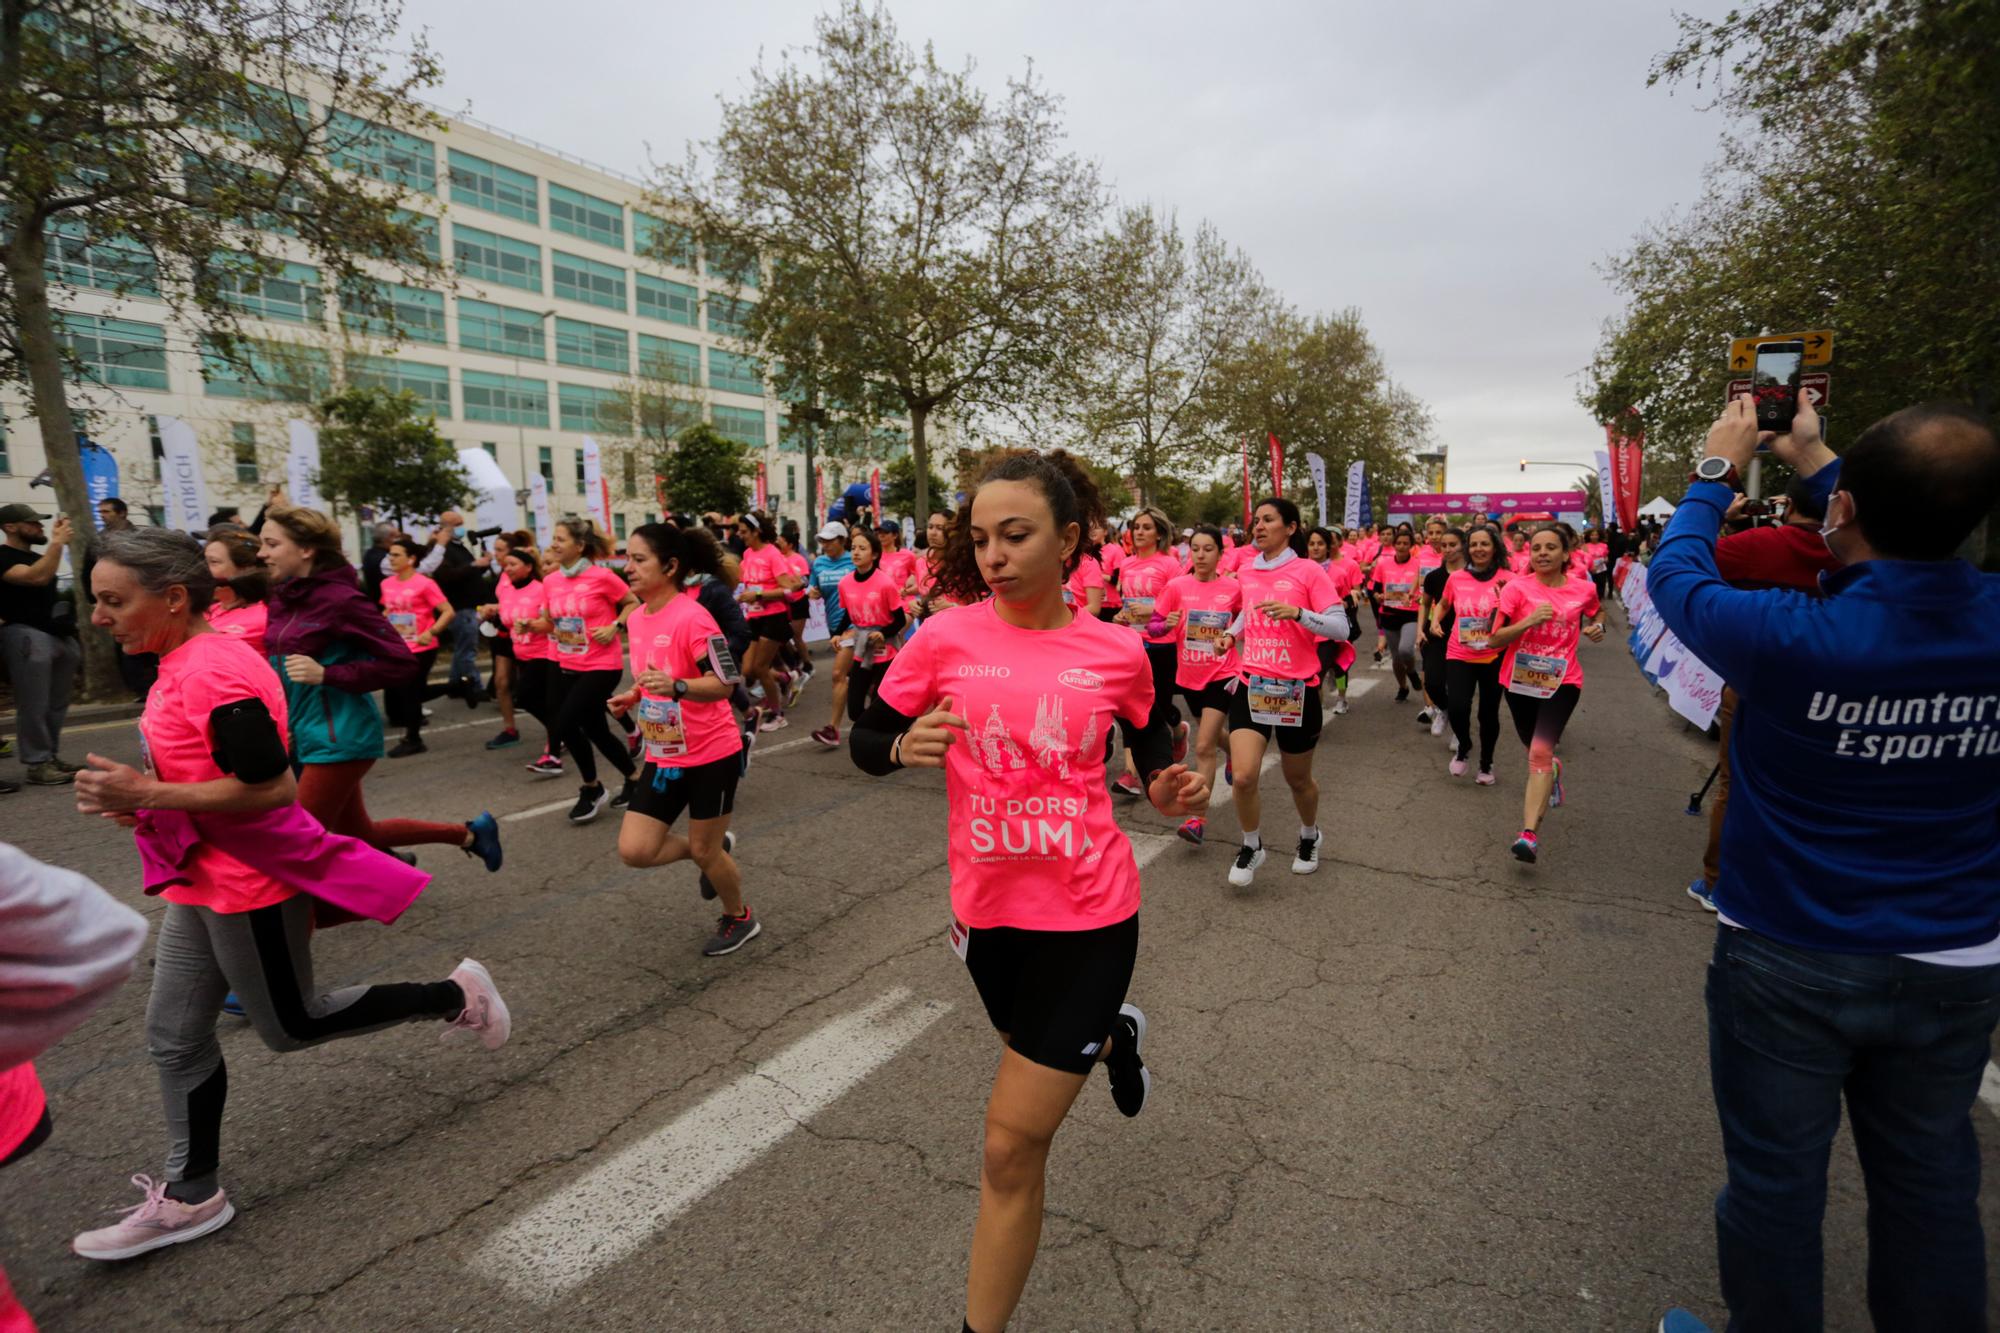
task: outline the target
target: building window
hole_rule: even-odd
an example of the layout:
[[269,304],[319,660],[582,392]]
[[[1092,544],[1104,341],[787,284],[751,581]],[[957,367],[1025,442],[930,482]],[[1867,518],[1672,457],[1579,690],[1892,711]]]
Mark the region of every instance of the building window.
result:
[[623,542],[627,536],[627,517],[622,511],[612,514],[614,536],[618,542]]
[[497,443],[489,441],[481,442],[480,447],[493,458],[497,459]]
[[633,216],[634,249],[636,254],[692,273],[696,267],[696,249],[691,232],[687,228],[635,210]]
[[[295,237],[298,233],[292,219],[309,214],[314,208],[313,201],[296,186],[280,186],[278,178],[268,170],[188,152],[182,158],[185,185],[190,203],[204,211],[232,218],[258,230]],[[245,210],[243,199],[273,199],[275,195],[276,210]]]
[[160,433],[157,415],[147,414],[146,420],[151,461],[151,479],[156,482],[162,480],[162,471],[164,452],[164,446]]
[[634,274],[634,296],[637,315],[692,328],[698,326],[699,291],[693,286],[654,277],[643,272]]
[[155,527],[166,527],[165,507],[161,505],[147,505],[146,510],[150,524]]
[[660,338],[641,333],[638,337],[640,372],[643,377],[693,386],[700,382],[700,347],[695,344]]
[[708,348],[709,386],[714,389],[756,396],[762,396],[763,383],[759,366],[755,359],[712,347]]
[[422,193],[435,193],[436,183],[435,147],[430,141],[336,110],[328,127],[333,140],[326,155],[330,164],[373,179],[392,182]]
[[547,361],[546,339],[543,315],[465,298],[457,301],[461,349],[479,350],[539,361]]
[[455,264],[459,273],[469,277],[539,293],[543,291],[541,253],[539,246],[517,241],[478,229],[455,224],[452,233]]
[[444,300],[442,293],[385,282],[364,279],[341,287],[341,320],[343,327],[376,337],[442,345],[446,342]]
[[718,405],[712,409],[714,427],[722,435],[755,448],[763,448],[765,444],[765,415],[763,411],[737,408]]
[[262,143],[273,137],[282,140],[296,137],[310,121],[310,106],[304,98],[247,80],[243,83],[240,98],[231,94],[209,127],[251,143]]
[[797,469],[795,464],[788,463],[786,470],[786,500],[791,501],[797,500]]
[[554,490],[554,475],[552,457],[552,448],[548,446],[543,446],[538,449],[538,470],[545,482],[546,489]]
[[416,396],[419,410],[443,419],[451,419],[452,411],[449,372],[445,367],[405,361],[397,358],[351,355],[346,358],[347,377],[351,383],[365,387],[378,387],[393,392],[408,390]]
[[572,451],[573,455],[575,488],[580,495],[585,492],[585,467],[584,452],[580,447]]
[[49,223],[46,270],[50,280],[75,287],[96,289],[125,294],[159,295],[158,266],[153,254],[142,244],[127,237],[111,237],[99,242],[91,240],[83,220],[61,217]]
[[712,250],[705,256],[705,270],[708,275],[730,285],[755,289],[760,285],[760,269],[754,254]]
[[629,500],[637,498],[637,457],[631,450],[626,450],[622,457],[622,498]]
[[551,263],[554,280],[554,293],[557,297],[617,310],[626,311],[626,271],[622,268],[551,250]]
[[100,316],[57,313],[58,331],[83,365],[87,376],[103,385],[167,391],[168,384],[164,327]]
[[311,402],[330,392],[331,380],[324,350],[293,345],[238,339],[231,355],[225,355],[214,341],[205,337],[201,345],[202,372],[207,396],[298,403]]
[[439,224],[436,218],[402,209],[396,209],[392,218],[397,226],[408,228],[417,234],[420,251],[433,262],[440,262],[441,254],[439,234]]
[[308,265],[267,259],[241,252],[223,250],[214,256],[210,265],[222,300],[244,314],[270,320],[319,326],[323,320],[323,300],[318,269]]
[[748,308],[748,302],[724,296],[711,292],[706,299],[708,310],[707,326],[710,332],[735,337],[741,337],[746,335],[745,314]]
[[254,427],[251,423],[235,422],[231,424],[232,453],[236,480],[239,484],[254,485],[259,479],[257,448]]
[[564,383],[558,385],[559,421],[561,429],[582,432],[598,432],[621,435],[629,431],[629,402],[620,391]]
[[624,329],[558,317],[556,321],[556,359],[559,364],[612,371],[621,374],[629,374],[629,338]]
[[549,225],[552,230],[582,237],[622,251],[624,247],[623,210],[619,204],[580,192],[551,182],[549,186]]
[[536,177],[452,148],[447,154],[451,201],[539,226],[538,181]]
[[465,420],[547,428],[549,424],[548,386],[545,381],[467,370],[461,375]]
[[0,413],[0,475],[11,475],[11,462],[7,421],[4,413]]

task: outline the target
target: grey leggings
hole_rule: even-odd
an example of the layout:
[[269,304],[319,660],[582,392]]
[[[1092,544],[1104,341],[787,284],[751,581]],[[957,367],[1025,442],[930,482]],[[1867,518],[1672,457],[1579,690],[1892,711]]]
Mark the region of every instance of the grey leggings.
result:
[[1403,666],[1407,674],[1413,677],[1420,676],[1420,667],[1417,657],[1417,621],[1412,613],[1410,619],[1398,627],[1393,621],[1381,627],[1387,639],[1392,658],[1397,663]]
[[297,895],[281,903],[244,913],[224,913],[181,903],[168,903],[156,948],[154,979],[147,1012],[147,1044],[160,1075],[169,1139],[165,1178],[171,1182],[210,1182],[218,1170],[220,1127],[227,1086],[226,1070],[216,1028],[224,997],[233,990],[260,1038],[271,1050],[290,1051],[423,1018],[450,1018],[463,1009],[463,995],[454,981],[349,987],[323,994],[315,990],[309,944],[313,898]]

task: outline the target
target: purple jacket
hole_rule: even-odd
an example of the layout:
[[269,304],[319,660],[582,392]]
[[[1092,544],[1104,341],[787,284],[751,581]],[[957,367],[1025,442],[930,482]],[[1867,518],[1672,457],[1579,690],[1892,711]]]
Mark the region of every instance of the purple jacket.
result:
[[[398,633],[389,625],[381,607],[366,598],[353,567],[343,561],[273,585],[267,598],[268,618],[265,636],[266,652],[277,660],[296,653],[324,661],[330,656],[345,658],[325,664],[325,685],[356,695],[407,682],[417,669],[416,659]],[[344,642],[350,650],[345,655],[334,651]]]
[[193,815],[181,811],[141,810],[135,838],[141,857],[143,890],[151,896],[172,885],[190,883],[183,868],[196,846],[209,844],[261,872],[315,898],[315,924],[325,926],[362,918],[388,923],[400,916],[430,882],[431,876],[357,839],[330,832],[297,803],[259,814]]

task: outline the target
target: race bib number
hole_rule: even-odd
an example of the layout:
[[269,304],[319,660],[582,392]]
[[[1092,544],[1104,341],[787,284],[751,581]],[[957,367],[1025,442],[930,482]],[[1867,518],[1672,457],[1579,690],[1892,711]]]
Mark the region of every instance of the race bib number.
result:
[[967,960],[970,938],[970,930],[953,918],[948,933],[948,942],[954,954],[963,962]]
[[565,655],[581,655],[589,651],[584,617],[575,615],[560,615],[554,618],[552,638],[559,653]]
[[1386,604],[1405,610],[1415,605],[1415,583],[1391,582],[1386,585],[1384,600]]
[[1220,655],[1220,641],[1227,633],[1232,617],[1228,610],[1189,610],[1186,615],[1183,643],[1186,654],[1193,659],[1213,658]]
[[675,767],[688,753],[687,738],[680,703],[674,700],[641,698],[637,710],[643,740],[645,760],[660,767]]
[[1566,657],[1518,652],[1514,661],[1509,691],[1535,698],[1551,698],[1563,682],[1569,663]]
[[1593,561],[1591,565],[1591,569],[1593,573],[1602,573],[1606,571],[1608,567],[1608,562],[1604,559],[1599,558]]
[[871,666],[879,650],[874,636],[882,631],[880,627],[855,625],[853,629],[854,640],[853,659],[855,665],[863,668]]
[[388,612],[387,617],[389,623],[406,642],[414,642],[418,636],[417,617],[414,612]]
[[1062,591],[1063,601],[1066,606],[1074,606],[1076,603],[1076,597],[1071,587],[1065,586]]
[[1134,626],[1142,631],[1153,616],[1155,601],[1153,597],[1140,597],[1128,596],[1125,600],[1125,607]]
[[1491,613],[1484,615],[1459,615],[1456,620],[1457,635],[1460,645],[1468,650],[1479,651],[1489,647],[1493,620]]
[[1305,702],[1306,684],[1303,680],[1278,679],[1252,675],[1247,681],[1249,713],[1253,724],[1289,727],[1302,726]]

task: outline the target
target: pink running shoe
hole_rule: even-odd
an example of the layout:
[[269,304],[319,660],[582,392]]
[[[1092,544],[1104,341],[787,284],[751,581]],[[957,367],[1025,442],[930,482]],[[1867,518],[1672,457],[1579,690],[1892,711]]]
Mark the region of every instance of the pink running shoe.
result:
[[221,1189],[199,1204],[188,1204],[166,1197],[167,1181],[156,1182],[144,1174],[136,1174],[130,1180],[146,1194],[142,1203],[124,1211],[123,1219],[109,1227],[82,1233],[73,1238],[72,1251],[82,1257],[103,1261],[125,1260],[157,1249],[199,1238],[231,1222],[236,1212]]
[[788,726],[787,717],[781,712],[771,712],[767,711],[759,723],[759,729],[762,733],[783,729]]
[[1188,818],[1177,828],[1177,835],[1183,840],[1197,846],[1202,845],[1205,839],[1205,820],[1201,818]]
[[1468,761],[1455,755],[1449,760],[1448,769],[1452,777],[1463,777],[1468,770]]
[[1481,769],[1477,774],[1475,780],[1477,785],[1484,786],[1494,786],[1497,780],[1491,769]]
[[453,972],[448,979],[458,984],[465,998],[465,1007],[458,1016],[447,1023],[439,1040],[450,1043],[463,1041],[457,1034],[467,1032],[475,1034],[487,1051],[497,1050],[507,1042],[511,1031],[511,1018],[507,1007],[485,966],[467,957]]
[[811,739],[827,749],[837,749],[840,743],[840,737],[838,729],[832,725],[828,725],[811,732]]
[[1119,774],[1114,782],[1114,787],[1117,792],[1129,797],[1137,797],[1143,794],[1143,789],[1137,777],[1127,771]]

